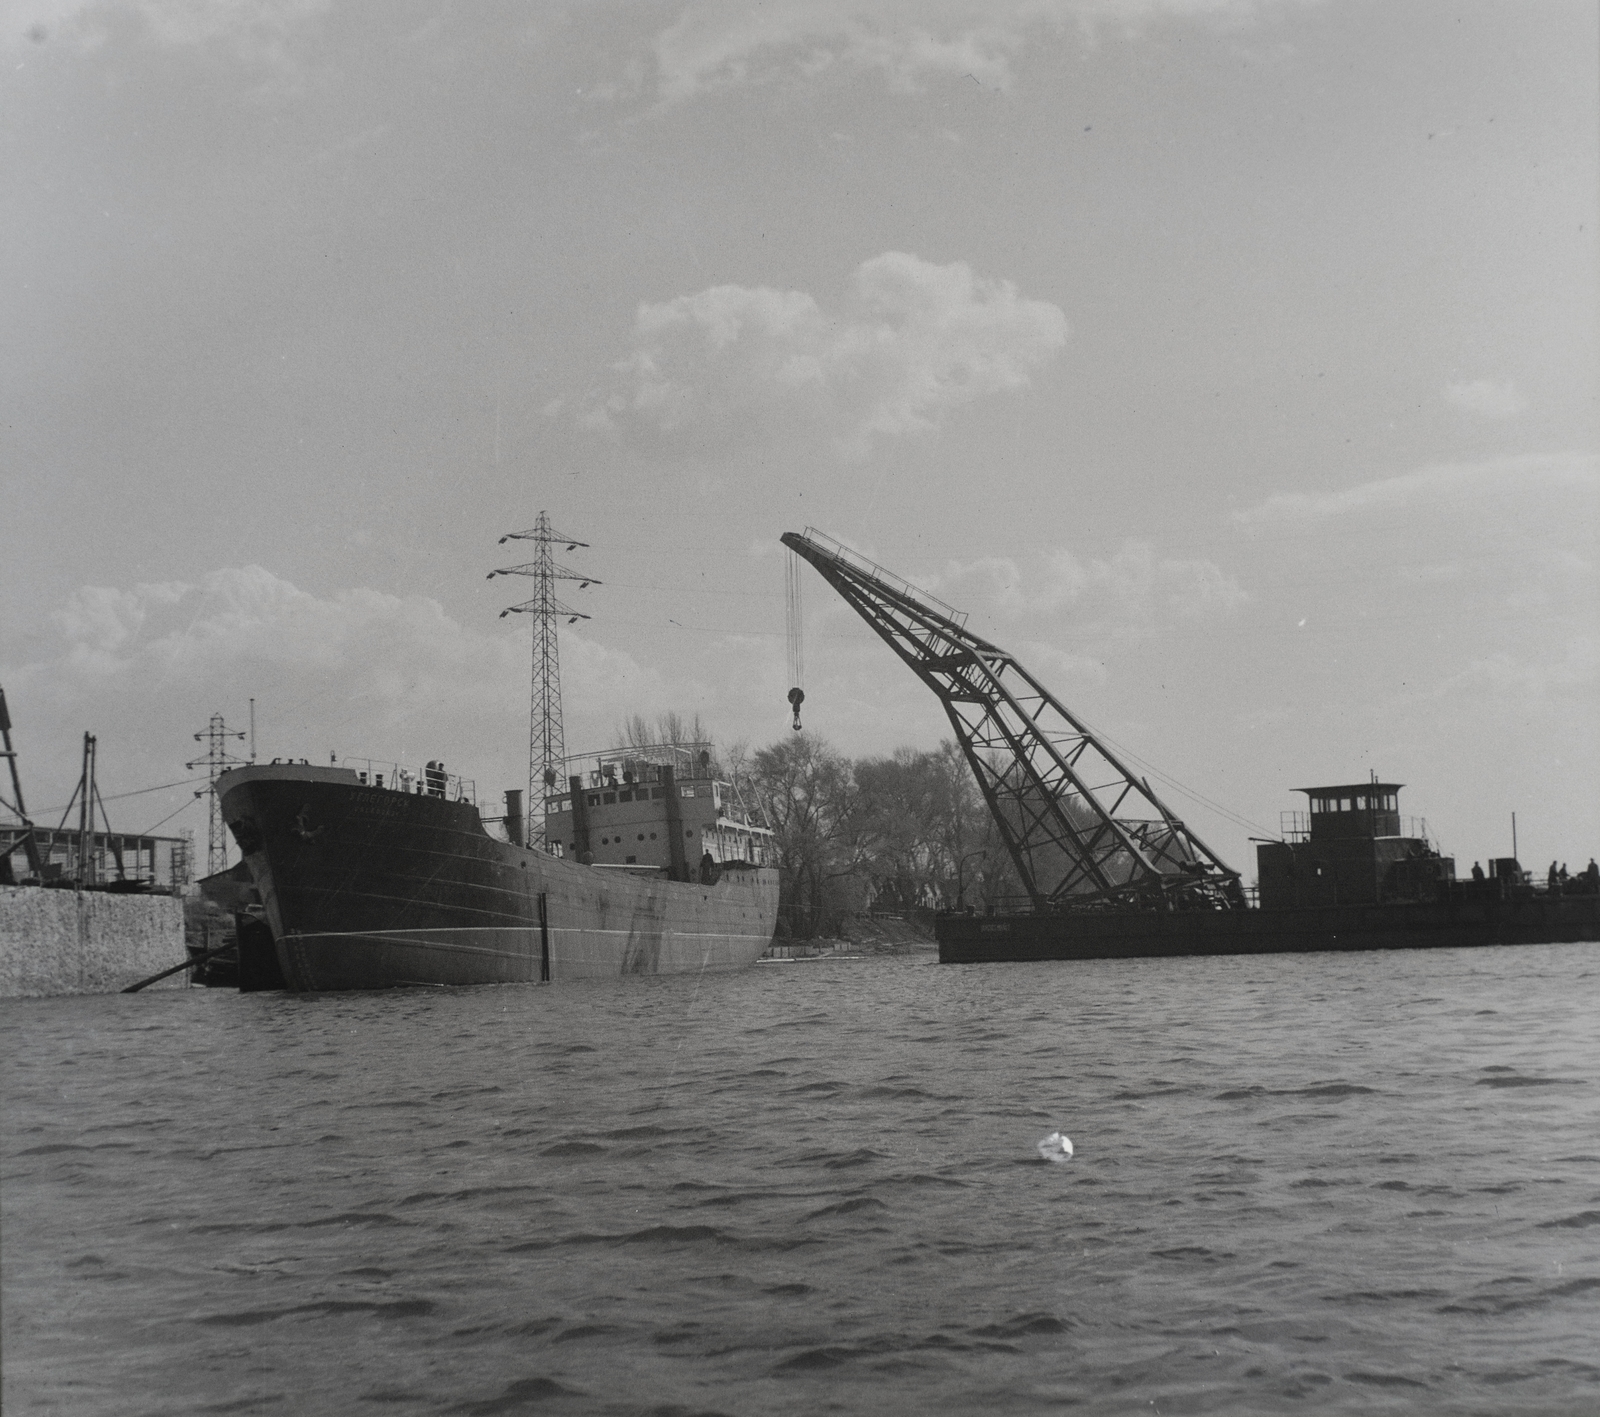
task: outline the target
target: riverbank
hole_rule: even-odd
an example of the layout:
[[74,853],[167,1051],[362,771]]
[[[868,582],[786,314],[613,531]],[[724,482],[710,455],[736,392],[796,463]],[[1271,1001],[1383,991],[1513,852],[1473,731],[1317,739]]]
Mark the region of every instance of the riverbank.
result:
[[[26,886],[0,886],[0,999],[111,993],[185,961],[183,901],[170,895],[139,895]],[[179,974],[153,987],[183,987],[187,981]]]

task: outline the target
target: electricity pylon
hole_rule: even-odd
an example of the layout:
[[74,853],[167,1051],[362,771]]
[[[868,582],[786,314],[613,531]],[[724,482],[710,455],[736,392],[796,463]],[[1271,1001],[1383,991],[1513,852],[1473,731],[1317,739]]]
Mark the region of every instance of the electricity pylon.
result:
[[501,618],[513,613],[529,613],[533,618],[533,630],[526,843],[531,848],[548,849],[545,836],[545,798],[556,785],[565,759],[557,623],[563,615],[569,624],[590,617],[561,602],[554,594],[555,580],[579,580],[581,589],[600,582],[555,562],[551,548],[553,543],[564,543],[568,552],[589,545],[555,531],[550,525],[547,512],[541,511],[534,528],[501,536],[500,545],[509,540],[529,540],[538,544],[534,561],[491,571],[488,578],[500,575],[522,575],[534,578],[537,592],[529,601],[503,609]]
[[210,718],[207,730],[193,734],[195,740],[208,744],[207,755],[185,764],[186,771],[205,765],[209,778],[208,788],[195,791],[194,796],[199,797],[209,792],[208,849],[207,875],[213,875],[227,869],[227,835],[216,787],[217,778],[230,767],[246,765],[249,760],[231,756],[225,748],[229,739],[245,740],[246,732],[228,730],[223,715],[214,713]]

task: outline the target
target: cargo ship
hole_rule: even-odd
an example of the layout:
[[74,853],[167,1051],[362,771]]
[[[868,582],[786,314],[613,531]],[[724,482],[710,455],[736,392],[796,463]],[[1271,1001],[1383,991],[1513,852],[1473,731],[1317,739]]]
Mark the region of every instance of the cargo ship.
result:
[[237,913],[239,987],[321,991],[573,980],[739,968],[750,965],[771,942],[777,917],[778,879],[770,829],[734,783],[716,777],[708,744],[666,744],[565,760],[566,791],[548,774],[542,845],[527,846],[519,792],[507,793],[504,839],[490,833],[470,786],[432,761],[421,774],[284,761],[233,768],[216,779],[221,808],[258,898]]
[[1376,781],[1304,789],[1308,810],[1294,813],[1281,838],[1258,843],[1258,886],[1253,893],[1103,736],[1090,729],[1010,653],[966,628],[966,615],[813,528],[781,538],[792,553],[811,564],[940,700],[1013,866],[1022,894],[986,902],[985,910],[943,911],[934,920],[940,960],[949,963],[1556,943],[1600,940],[1600,872],[1593,865],[1571,881],[1532,882],[1513,859],[1497,861],[1463,881],[1422,830],[1404,828],[1397,799],[1402,784]]

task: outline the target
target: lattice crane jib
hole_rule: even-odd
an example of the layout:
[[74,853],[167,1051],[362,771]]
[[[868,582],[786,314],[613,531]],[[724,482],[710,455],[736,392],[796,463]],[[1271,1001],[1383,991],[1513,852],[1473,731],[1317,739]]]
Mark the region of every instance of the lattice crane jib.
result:
[[1238,908],[1245,904],[1238,877],[1164,803],[1011,654],[966,629],[965,615],[812,528],[803,534],[785,533],[782,543],[809,562],[939,698],[1035,909],[1128,906]]
[[591,617],[563,603],[553,594],[556,580],[578,580],[581,589],[600,581],[555,561],[552,547],[562,543],[570,551],[589,545],[552,529],[546,512],[540,511],[535,527],[500,537],[500,545],[510,540],[532,540],[537,547],[534,561],[493,570],[489,575],[523,575],[534,579],[537,593],[524,603],[508,607],[500,614],[526,613],[533,617],[527,812],[527,846],[546,849],[543,803],[551,788],[556,786],[565,756],[559,660],[558,621],[564,616],[570,624]]

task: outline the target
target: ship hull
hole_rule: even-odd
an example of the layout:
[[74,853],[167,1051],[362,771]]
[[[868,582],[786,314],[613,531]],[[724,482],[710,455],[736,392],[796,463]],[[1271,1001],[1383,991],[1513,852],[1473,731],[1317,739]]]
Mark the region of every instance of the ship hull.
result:
[[977,916],[948,915],[937,918],[935,929],[941,963],[964,963],[1471,947],[1600,941],[1600,896],[1501,897],[1487,891],[1475,895],[1469,888],[1441,902],[1175,913],[1114,912],[1048,915]]
[[770,868],[727,868],[713,884],[667,880],[663,876],[585,866],[489,837],[473,804],[359,785],[351,772],[300,765],[237,769],[218,782],[223,811],[256,884],[283,979],[292,991],[322,991],[572,980],[741,968],[751,964],[771,941],[777,910],[777,872]]

